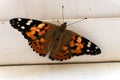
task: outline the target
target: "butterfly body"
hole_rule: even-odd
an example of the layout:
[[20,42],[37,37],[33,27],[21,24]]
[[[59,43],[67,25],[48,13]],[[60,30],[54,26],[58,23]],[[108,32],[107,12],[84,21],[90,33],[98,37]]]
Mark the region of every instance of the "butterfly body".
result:
[[66,24],[68,23],[63,23],[62,25],[58,26],[54,24],[49,23],[36,20],[29,19],[23,18],[14,18],[10,20],[10,24],[16,29],[21,32],[26,39],[27,39],[29,44],[33,50],[41,56],[46,56],[49,51],[49,58],[53,60],[57,60],[60,61],[69,59],[74,56],[77,56],[85,54],[94,55],[100,54],[101,52],[101,50],[93,43],[85,38],[74,32],[66,29],[67,25]]

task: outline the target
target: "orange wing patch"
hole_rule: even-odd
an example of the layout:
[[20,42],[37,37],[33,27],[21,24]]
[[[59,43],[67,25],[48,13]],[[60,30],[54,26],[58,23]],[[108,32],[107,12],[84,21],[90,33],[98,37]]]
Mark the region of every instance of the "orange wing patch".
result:
[[42,23],[37,26],[35,25],[30,28],[30,31],[26,32],[26,35],[33,40],[35,40],[40,36],[41,36],[46,33],[46,32],[49,28],[49,26],[44,23]]
[[73,55],[80,55],[82,52],[83,47],[84,49],[84,45],[82,44],[82,40],[80,36],[73,35],[70,42],[70,53]]
[[55,53],[52,54],[52,56],[51,54],[49,58],[53,60],[60,60],[61,61],[69,59],[72,57],[69,51],[67,46],[62,46],[61,49],[62,50]]
[[46,54],[45,50],[46,52],[44,44],[45,43],[45,39],[44,38],[40,38],[40,40],[36,40],[31,42],[29,42],[29,44],[33,50],[34,51],[40,55],[41,56],[45,56]]

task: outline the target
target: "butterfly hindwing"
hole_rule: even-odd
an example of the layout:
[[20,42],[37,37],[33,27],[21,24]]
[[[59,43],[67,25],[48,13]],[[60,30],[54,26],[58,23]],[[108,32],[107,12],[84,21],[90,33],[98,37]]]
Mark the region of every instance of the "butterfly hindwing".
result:
[[51,24],[36,20],[29,19],[23,18],[14,18],[10,20],[11,25],[16,29],[21,32],[26,39],[27,39],[29,44],[33,50],[34,51],[38,53],[39,55],[44,56],[48,53],[51,43],[52,36],[55,30],[54,30],[56,26],[56,25]]
[[[61,37],[57,40],[53,40],[55,41],[52,48],[50,52],[49,58],[53,60],[63,61],[64,60],[70,59],[72,56],[69,50],[69,46],[70,36],[65,33],[67,32],[63,33],[64,34],[60,35]],[[57,37],[53,38],[56,39],[56,38]],[[58,32],[59,32],[59,31],[58,30]],[[58,36],[58,35],[57,34],[57,36]],[[67,36],[66,37],[66,35],[67,35]],[[56,44],[57,44],[57,45],[56,46]]]
[[63,36],[59,43],[60,43],[59,48],[55,45],[52,47],[56,47],[51,50],[51,54],[50,54],[49,58],[53,60],[57,60],[61,61],[64,60],[69,59],[74,56],[84,55],[85,54],[92,55],[96,55],[101,53],[100,49],[93,43],[91,42],[87,39],[69,30],[66,30],[66,31]]

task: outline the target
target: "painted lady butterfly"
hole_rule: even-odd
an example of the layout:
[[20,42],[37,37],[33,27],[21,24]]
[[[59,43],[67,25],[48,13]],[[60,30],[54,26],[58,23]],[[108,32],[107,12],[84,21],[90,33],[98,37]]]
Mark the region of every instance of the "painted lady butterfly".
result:
[[95,44],[83,37],[72,31],[68,30],[66,30],[66,23],[64,23],[60,26],[59,26],[49,23],[35,20],[23,18],[14,18],[10,20],[10,24],[16,29],[21,32],[26,39],[27,39],[29,44],[33,50],[41,56],[46,56],[49,51],[50,51],[49,58],[53,60],[56,60],[61,61],[69,59],[74,56],[77,56],[85,54],[92,55],[96,55],[101,53],[101,52],[100,48],[95,45]]

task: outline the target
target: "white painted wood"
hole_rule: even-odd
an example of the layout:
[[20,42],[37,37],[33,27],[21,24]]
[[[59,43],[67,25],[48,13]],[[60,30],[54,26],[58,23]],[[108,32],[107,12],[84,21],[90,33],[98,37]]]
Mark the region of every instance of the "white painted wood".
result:
[[120,17],[120,0],[51,0],[53,1],[49,0],[0,0],[0,20],[7,20],[14,17],[26,17],[38,19],[61,19],[62,12],[61,12],[62,10],[61,6],[63,5],[65,6],[64,11],[64,15],[66,19],[77,19],[87,17],[91,18],[110,17]]
[[[96,44],[101,48],[102,52],[100,55],[94,56],[85,55],[83,56],[75,57],[69,60],[62,62],[88,62],[105,61],[119,61],[120,59],[119,52],[120,54],[120,44],[119,46],[120,40],[120,20],[119,18],[115,18],[107,19],[103,18],[105,19],[88,19],[78,23],[74,24],[70,26],[68,26],[68,30],[69,29],[80,34],[81,35],[87,38]],[[28,45],[27,40],[25,40],[21,33],[16,30],[12,28],[8,22],[4,22],[4,24],[2,23],[0,23],[0,46],[1,44],[0,49],[1,53],[0,54],[0,64],[15,64],[32,63],[54,63],[58,61],[52,61],[48,59],[48,55],[47,57],[40,57],[39,55],[32,51],[32,50]],[[65,20],[69,23],[67,24],[74,22],[78,20]]]
[[109,63],[105,64],[80,64],[72,65],[74,64],[64,65],[48,65],[32,66],[23,66],[15,67],[17,66],[13,67],[0,67],[0,80],[34,80],[32,79],[37,80],[120,80],[120,75],[119,77],[120,69],[120,64],[118,63]]

